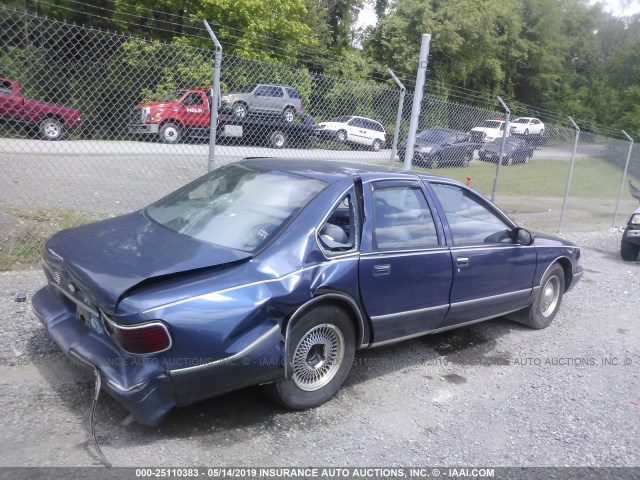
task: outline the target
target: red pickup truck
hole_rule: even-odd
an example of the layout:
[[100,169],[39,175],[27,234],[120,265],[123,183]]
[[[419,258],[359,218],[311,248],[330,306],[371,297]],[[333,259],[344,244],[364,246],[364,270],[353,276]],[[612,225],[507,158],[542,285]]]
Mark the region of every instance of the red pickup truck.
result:
[[21,93],[21,87],[18,81],[0,77],[0,119],[36,126],[42,138],[48,140],[58,140],[62,138],[65,132],[76,128],[80,125],[82,111],[62,106],[46,103],[24,98]]

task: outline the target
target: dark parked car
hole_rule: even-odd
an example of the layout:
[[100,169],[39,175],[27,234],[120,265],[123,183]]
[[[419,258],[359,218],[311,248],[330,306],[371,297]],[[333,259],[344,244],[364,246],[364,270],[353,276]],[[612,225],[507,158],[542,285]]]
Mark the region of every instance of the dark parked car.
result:
[[463,326],[505,314],[536,329],[550,325],[566,292],[581,278],[580,248],[562,239],[522,229],[481,195],[458,182],[437,176],[359,164],[263,158],[253,158],[219,168],[138,212],[58,232],[45,243],[42,260],[48,285],[33,296],[32,307],[50,335],[70,359],[100,375],[104,389],[124,405],[138,422],[157,425],[175,405],[183,405],[250,385],[265,384],[277,400],[291,409],[314,407],[330,399],[347,377],[357,350]]
[[[528,163],[534,152],[534,147],[527,142],[516,138],[509,137],[505,141],[504,150],[502,156],[502,165],[511,165],[515,163]],[[483,161],[497,163],[500,153],[502,138],[499,138],[482,146],[478,153],[479,159]]]
[[628,221],[627,226],[623,234],[621,242],[621,258],[626,261],[632,261],[636,260],[640,251],[640,207],[638,207],[632,214]]
[[[464,132],[449,129],[439,128],[432,128],[417,134],[416,139],[412,164],[432,168],[445,165],[461,166],[466,167],[472,159],[475,145],[469,141],[469,135]],[[407,140],[406,139],[398,145],[399,161],[404,161]]]

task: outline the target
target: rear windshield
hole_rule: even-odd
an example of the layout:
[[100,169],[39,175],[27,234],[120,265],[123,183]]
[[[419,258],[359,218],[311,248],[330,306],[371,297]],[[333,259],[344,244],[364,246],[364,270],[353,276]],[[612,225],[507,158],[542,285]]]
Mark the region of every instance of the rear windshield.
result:
[[247,252],[254,252],[273,237],[326,186],[325,182],[282,172],[267,170],[263,171],[238,165],[230,165],[218,169],[189,184],[146,208],[146,213],[151,219],[168,228],[182,234],[210,243]]

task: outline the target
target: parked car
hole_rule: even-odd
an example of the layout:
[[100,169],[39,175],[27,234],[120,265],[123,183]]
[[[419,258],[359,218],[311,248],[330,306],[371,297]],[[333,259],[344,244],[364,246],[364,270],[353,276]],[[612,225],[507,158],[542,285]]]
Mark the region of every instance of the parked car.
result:
[[[534,152],[534,147],[527,142],[513,137],[509,137],[505,141],[501,164],[506,165],[511,165],[515,163],[528,163],[532,157]],[[491,142],[483,145],[478,152],[479,160],[484,161],[497,163],[499,157],[503,138],[498,138]]]
[[[484,121],[480,126],[471,129],[470,134],[471,141],[475,143],[479,146],[485,143],[491,142],[497,138],[502,138],[505,127],[505,121],[489,119]],[[507,130],[507,136],[509,136],[509,132]]]
[[287,122],[281,117],[249,117],[241,118],[228,114],[220,114],[218,121],[218,138],[220,142],[240,141],[242,144],[263,145],[278,149],[289,147],[308,148],[315,133],[317,126],[312,117],[306,115],[291,123]]
[[36,127],[41,137],[46,140],[59,140],[63,138],[65,133],[80,126],[82,113],[80,110],[24,98],[21,92],[21,85],[18,81],[0,77],[0,119]]
[[225,94],[221,98],[221,112],[232,112],[237,118],[244,118],[250,114],[276,114],[281,115],[286,122],[292,123],[297,115],[303,112],[303,102],[302,98],[296,89],[290,86],[271,84],[253,84],[241,89],[237,92]]
[[542,136],[545,130],[545,126],[543,122],[536,118],[530,117],[519,117],[511,122],[510,127],[511,134],[528,135],[538,135]]
[[436,176],[390,168],[338,162],[253,157],[215,170],[138,212],[58,232],[45,243],[42,262],[48,284],[32,297],[33,310],[52,338],[72,361],[102,376],[102,387],[125,407],[139,423],[157,425],[172,408],[251,385],[265,384],[280,403],[292,409],[312,408],[330,399],[348,375],[356,350],[446,330],[504,315],[534,328],[546,328],[556,316],[563,297],[581,278],[580,248],[561,239],[521,228],[487,199],[459,182]]
[[[445,165],[450,165],[466,167],[473,158],[474,144],[469,141],[469,135],[464,132],[442,128],[433,128],[417,133],[412,164],[432,168]],[[407,140],[405,139],[398,146],[399,161],[404,161]]]
[[[622,237],[620,250],[622,259],[626,261],[632,261],[636,260],[640,251],[640,207],[638,207],[632,214],[627,223],[627,226]],[[636,188],[629,180],[630,193],[640,201],[640,189]]]
[[384,145],[386,141],[386,132],[382,124],[374,120],[358,116],[342,116],[333,119],[327,122],[322,122],[318,124],[317,135],[318,139],[333,139],[341,143],[348,143],[369,146],[375,151],[380,150]]

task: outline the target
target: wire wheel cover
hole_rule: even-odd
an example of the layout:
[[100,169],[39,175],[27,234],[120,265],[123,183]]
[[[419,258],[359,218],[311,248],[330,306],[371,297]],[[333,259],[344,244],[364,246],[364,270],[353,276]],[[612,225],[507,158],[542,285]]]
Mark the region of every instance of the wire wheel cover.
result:
[[345,349],[345,342],[341,331],[332,324],[322,324],[314,327],[305,334],[296,347],[293,357],[293,380],[298,387],[305,391],[313,391],[321,388],[331,381],[340,369]]

